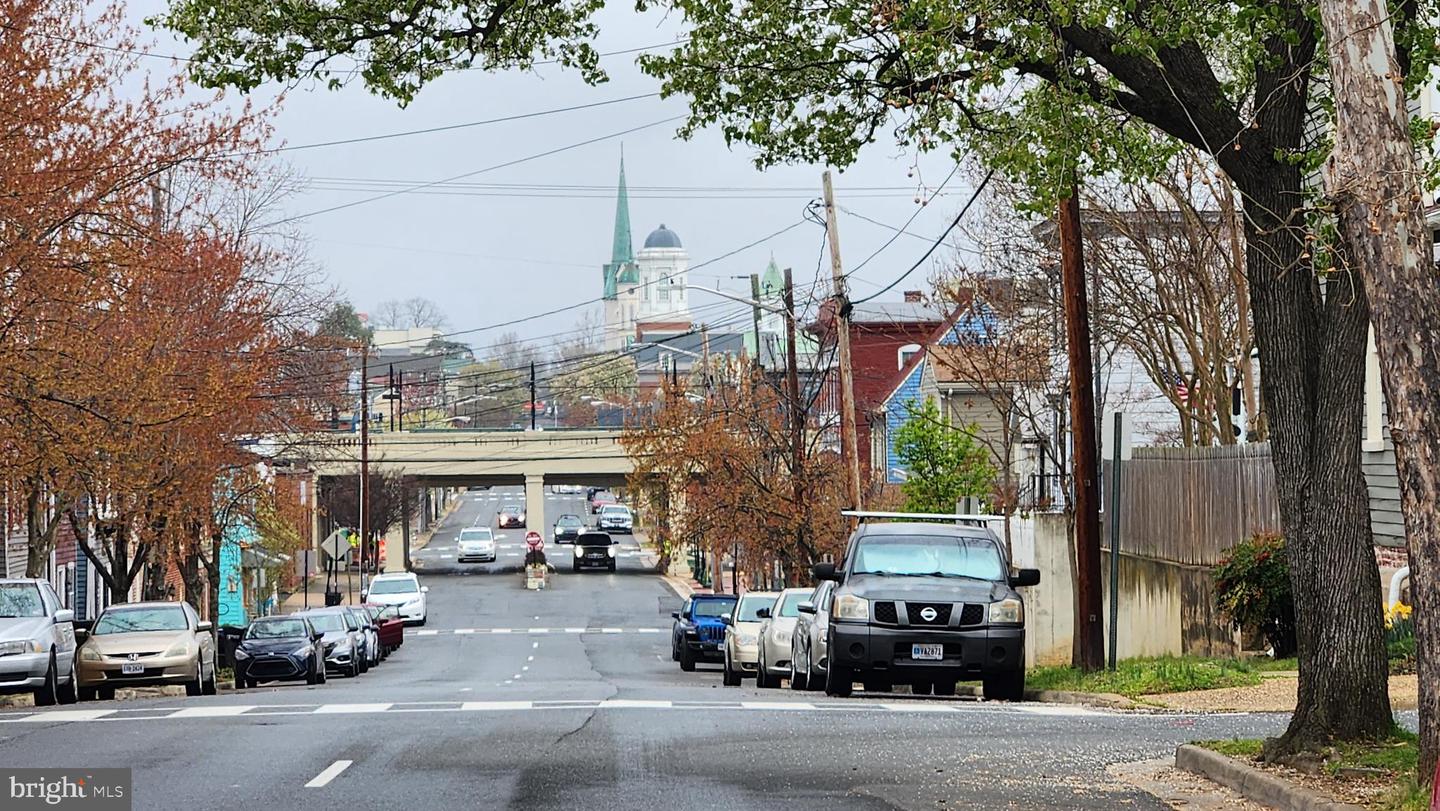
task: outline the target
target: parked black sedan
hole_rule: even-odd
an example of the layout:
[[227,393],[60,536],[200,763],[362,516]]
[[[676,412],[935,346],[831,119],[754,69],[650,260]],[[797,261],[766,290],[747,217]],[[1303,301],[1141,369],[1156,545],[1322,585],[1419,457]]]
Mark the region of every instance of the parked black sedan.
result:
[[311,685],[325,683],[325,655],[327,651],[322,632],[317,629],[304,616],[277,616],[259,618],[251,622],[234,654],[235,688],[254,687],[259,681],[304,680]]

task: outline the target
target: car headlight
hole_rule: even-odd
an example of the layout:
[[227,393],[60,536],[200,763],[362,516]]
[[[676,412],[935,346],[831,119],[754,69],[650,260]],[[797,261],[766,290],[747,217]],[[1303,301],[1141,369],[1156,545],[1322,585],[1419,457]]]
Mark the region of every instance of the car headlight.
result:
[[350,652],[352,647],[352,642],[348,638],[336,643],[333,653],[337,655],[345,654]]
[[741,631],[736,634],[737,645],[748,646],[755,645],[758,641],[758,636],[752,632]]
[[989,622],[993,624],[1022,624],[1024,619],[1024,610],[1022,601],[1016,598],[1008,598],[992,603],[989,608]]
[[867,599],[848,594],[842,594],[835,597],[832,610],[833,616],[837,619],[869,621],[869,603]]
[[237,648],[234,652],[234,658],[238,660],[250,658],[250,654],[242,648]]
[[4,642],[0,642],[0,656],[44,652],[44,647],[40,641],[32,639],[25,640],[13,640]]
[[422,598],[420,594],[414,597],[407,600],[405,604],[407,606],[411,606],[418,605],[421,601]]
[[103,661],[103,656],[93,648],[87,646],[81,649],[80,658],[86,661]]
[[[308,656],[311,651],[311,645],[307,643],[301,645],[290,652],[290,655],[299,656]],[[237,659],[239,652],[237,649]]]
[[616,557],[617,553],[616,547],[612,546],[607,548],[608,555],[612,558]]
[[583,556],[583,547],[577,545],[573,549],[574,555],[577,559]]
[[775,629],[772,633],[772,641],[776,644],[784,645],[785,644],[789,644],[791,640],[791,634],[787,633],[782,629]]
[[162,655],[166,657],[173,657],[186,655],[190,651],[189,640],[181,639],[170,646]]

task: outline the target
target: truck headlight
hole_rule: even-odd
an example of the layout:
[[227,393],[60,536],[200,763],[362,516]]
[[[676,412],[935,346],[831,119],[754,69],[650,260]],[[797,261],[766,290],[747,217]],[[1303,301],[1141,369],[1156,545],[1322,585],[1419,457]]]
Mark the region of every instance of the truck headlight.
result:
[[616,557],[617,553],[616,547],[612,545],[612,546],[608,547],[607,550],[609,557],[613,558]]
[[573,548],[574,557],[579,558],[583,557],[584,552],[582,547],[576,544]]
[[838,619],[869,621],[869,603],[867,599],[848,594],[842,594],[835,596],[832,609],[834,617]]
[[1016,598],[1007,598],[989,605],[989,623],[994,624],[1022,624],[1024,619],[1024,610],[1022,601]]

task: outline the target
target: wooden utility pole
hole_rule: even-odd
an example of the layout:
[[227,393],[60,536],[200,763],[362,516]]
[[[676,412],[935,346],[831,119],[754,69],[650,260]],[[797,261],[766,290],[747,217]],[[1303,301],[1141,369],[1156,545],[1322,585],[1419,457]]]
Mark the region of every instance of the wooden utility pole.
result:
[[530,413],[530,428],[532,431],[536,430],[537,422],[537,393],[536,370],[535,361],[530,362],[530,372],[529,389],[530,401],[529,405]]
[[1075,665],[1087,672],[1104,667],[1097,442],[1092,359],[1078,196],[1073,193],[1060,201],[1058,216],[1062,283],[1070,376],[1069,392],[1071,416],[1076,517],[1076,623]]
[[831,261],[834,307],[831,326],[836,330],[840,384],[842,449],[847,469],[848,492],[854,509],[862,509],[860,466],[859,462],[852,364],[850,346],[849,316],[851,307],[848,297],[846,281],[843,273],[831,175],[828,170],[823,173],[823,188],[828,242]]
[[[1404,78],[1411,65],[1401,64],[1395,43],[1391,9],[1382,0],[1320,0],[1319,9],[1329,58],[1331,90],[1336,112],[1336,138],[1325,171],[1326,193],[1334,205],[1345,251],[1364,286],[1363,297],[1345,289],[1351,307],[1369,305],[1386,397],[1409,554],[1418,655],[1419,707],[1419,775],[1440,774],[1440,513],[1440,427],[1434,419],[1440,408],[1440,353],[1432,334],[1440,320],[1440,295],[1420,179],[1423,175],[1412,140]],[[1385,669],[1380,614],[1372,598],[1367,603],[1345,603],[1353,617],[1344,641],[1370,653],[1371,670],[1344,681],[1331,674],[1322,688],[1353,696],[1357,712],[1367,717],[1386,718],[1391,708],[1384,699]],[[1359,553],[1329,557],[1321,566],[1337,580],[1352,580],[1373,595],[1376,582],[1374,565]],[[1382,686],[1380,690],[1349,689],[1348,681]],[[1440,808],[1440,785],[1433,785],[1430,808]],[[1336,637],[1315,644],[1337,643]]]
[[760,293],[760,279],[759,274],[750,274],[750,279],[752,302],[753,331],[755,346],[755,367],[760,368],[762,361],[761,322]]
[[[784,270],[784,297],[786,333],[786,380],[792,460],[791,464],[792,496],[796,509],[802,513],[802,520],[796,522],[797,550],[803,549],[805,527],[811,522],[803,519],[809,514],[805,504],[805,448],[804,443],[805,415],[802,409],[798,377],[798,366],[796,340],[796,315],[791,267]],[[788,586],[793,572],[786,570],[785,577]]]
[[[360,537],[359,554],[361,588],[363,592],[365,584],[365,571],[366,549],[369,543],[368,489],[368,466],[369,462],[368,449],[368,350],[368,340],[362,347],[361,411],[361,452],[359,494],[359,533]],[[347,592],[347,601],[351,598]]]

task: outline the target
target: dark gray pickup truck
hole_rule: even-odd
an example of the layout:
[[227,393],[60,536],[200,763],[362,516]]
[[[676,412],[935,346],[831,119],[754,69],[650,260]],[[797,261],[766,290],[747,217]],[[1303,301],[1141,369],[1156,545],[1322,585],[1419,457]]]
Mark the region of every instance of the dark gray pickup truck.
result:
[[813,569],[816,578],[836,581],[831,606],[828,642],[829,665],[825,688],[829,695],[848,696],[858,680],[870,691],[887,692],[896,684],[909,684],[916,694],[954,695],[957,681],[980,678],[987,698],[1021,700],[1025,679],[1024,632],[1024,601],[1015,588],[1038,584],[1039,571],[1025,568],[1012,573],[999,539],[988,528],[934,523],[898,522],[894,523],[862,523],[850,538],[842,564],[817,564]]

